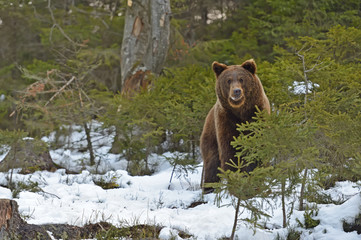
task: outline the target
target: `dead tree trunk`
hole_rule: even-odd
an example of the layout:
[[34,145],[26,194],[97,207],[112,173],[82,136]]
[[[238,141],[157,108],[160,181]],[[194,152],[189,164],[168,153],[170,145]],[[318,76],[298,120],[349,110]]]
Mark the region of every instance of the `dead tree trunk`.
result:
[[83,125],[85,132],[86,136],[87,144],[88,149],[90,158],[90,164],[91,166],[95,165],[95,157],[94,153],[93,146],[91,138],[91,130],[89,126],[88,128],[88,123],[84,122]]
[[33,225],[28,225],[20,216],[18,210],[18,206],[16,201],[8,199],[0,199],[0,239],[42,239],[46,240],[51,239],[45,230]]
[[148,86],[150,82],[149,75],[151,73],[159,74],[163,66],[168,51],[170,31],[170,18],[171,14],[170,5],[170,0],[128,0],[121,53],[121,70],[122,94],[130,94],[135,91],[138,91]]
[[18,207],[16,202],[12,200],[6,199],[0,199],[0,239],[5,239],[5,238],[10,236],[11,232],[18,228],[24,224],[24,222],[21,218],[18,212]]

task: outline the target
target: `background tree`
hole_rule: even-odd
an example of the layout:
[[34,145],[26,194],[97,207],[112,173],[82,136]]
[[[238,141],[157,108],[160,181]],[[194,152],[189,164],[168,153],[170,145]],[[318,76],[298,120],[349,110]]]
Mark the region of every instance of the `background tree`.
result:
[[122,93],[129,94],[133,91],[138,91],[147,87],[150,82],[150,73],[155,73],[157,76],[161,71],[167,54],[169,42],[171,9],[169,0],[142,0],[136,1],[128,0],[126,13],[121,55],[122,83]]
[[[73,2],[68,4],[53,4],[50,0],[45,3],[32,6],[26,6],[25,9],[33,7],[37,10],[33,21],[37,24],[35,29],[38,35],[38,40],[44,50],[51,54],[45,60],[35,59],[24,63],[25,66],[18,66],[19,77],[31,84],[26,88],[13,92],[15,99],[7,95],[6,99],[13,100],[16,105],[16,110],[9,116],[16,117],[19,126],[25,126],[31,136],[40,137],[54,130],[60,130],[62,125],[80,124],[84,129],[87,144],[85,148],[89,153],[89,162],[91,166],[95,164],[94,148],[90,133],[92,129],[92,120],[98,115],[102,113],[102,106],[100,100],[112,96],[111,90],[117,91],[117,75],[120,81],[119,54],[114,53],[118,48],[116,43],[103,40],[115,33],[114,29],[123,24],[122,17],[115,18],[113,11],[119,11],[119,6],[110,4],[106,5],[93,5],[86,2],[89,6],[77,5]],[[85,21],[92,21],[94,25],[90,25],[86,28],[82,28]],[[103,74],[107,69],[112,69],[107,73]],[[86,12],[93,8],[94,12]]]

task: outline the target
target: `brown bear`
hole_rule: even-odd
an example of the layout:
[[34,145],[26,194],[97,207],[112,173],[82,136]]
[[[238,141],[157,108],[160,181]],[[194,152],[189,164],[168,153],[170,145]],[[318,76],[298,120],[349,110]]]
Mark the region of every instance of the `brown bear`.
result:
[[[234,137],[239,135],[235,125],[252,121],[256,111],[256,105],[260,110],[264,110],[270,113],[270,105],[260,80],[256,74],[256,65],[255,60],[251,59],[246,61],[241,65],[233,65],[229,66],[217,62],[213,62],[212,67],[216,77],[216,88],[217,101],[207,115],[200,141],[200,149],[203,160],[202,187],[204,193],[211,193],[213,189],[204,187],[204,183],[212,183],[220,181],[217,175],[219,166],[224,170],[232,169],[227,163],[231,158],[237,163],[235,156],[236,152],[231,145],[231,141],[233,141]],[[255,165],[251,165],[241,170],[250,172],[254,169]]]

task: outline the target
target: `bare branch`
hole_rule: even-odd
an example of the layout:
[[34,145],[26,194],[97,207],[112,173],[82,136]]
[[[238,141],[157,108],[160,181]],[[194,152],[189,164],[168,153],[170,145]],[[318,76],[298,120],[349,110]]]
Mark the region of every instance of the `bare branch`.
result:
[[90,13],[81,9],[80,9],[75,6],[73,6],[74,9],[79,12],[87,15],[91,15],[95,18],[101,21],[106,28],[108,29],[110,28],[109,25],[98,15],[109,15],[107,14],[100,13],[98,12],[94,13],[92,12]]
[[85,97],[86,97],[89,102],[91,102],[91,100],[89,96],[87,95],[83,89],[80,89],[80,90]]
[[51,16],[52,22],[53,20],[53,25],[51,29],[51,33],[49,37],[51,41],[51,37],[54,26],[55,28],[56,26],[61,33],[68,41],[77,46],[79,46],[84,47],[85,45],[84,44],[80,44],[73,41],[65,32],[56,21],[54,14],[51,8],[51,0],[48,0],[48,4],[47,9],[48,7]]
[[311,72],[312,71],[318,66],[323,64],[323,62],[319,63],[318,62],[320,58],[320,56],[318,56],[317,60],[313,67],[310,69],[304,70],[307,72]]
[[76,79],[74,75],[66,84],[59,89],[60,90],[56,92],[49,100],[45,105],[45,107],[57,96],[68,86]]

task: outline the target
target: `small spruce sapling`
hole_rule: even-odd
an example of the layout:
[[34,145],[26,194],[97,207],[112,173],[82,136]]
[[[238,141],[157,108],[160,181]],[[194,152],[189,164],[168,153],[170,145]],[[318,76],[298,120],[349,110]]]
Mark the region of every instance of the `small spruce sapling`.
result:
[[182,176],[186,179],[187,179],[188,173],[191,172],[191,173],[195,171],[198,165],[198,164],[195,158],[191,157],[191,154],[182,154],[178,153],[173,156],[169,157],[165,157],[172,167],[173,167],[169,182],[168,189],[170,189],[171,185],[174,175],[178,178],[182,177]]
[[[229,165],[237,171],[223,170],[221,168],[219,176],[222,181],[215,183],[207,184],[207,187],[211,187],[215,189],[218,203],[221,203],[222,199],[231,195],[232,200],[232,204],[235,208],[235,216],[232,230],[231,239],[234,239],[239,219],[249,224],[255,229],[259,224],[259,220],[264,217],[268,218],[270,215],[264,210],[266,206],[273,207],[268,198],[272,192],[272,188],[276,185],[275,176],[280,174],[279,170],[274,168],[267,159],[262,156],[262,152],[253,151],[252,142],[264,134],[262,129],[267,125],[264,119],[264,113],[258,112],[256,121],[239,125],[240,136],[236,138],[232,144],[236,149],[238,162],[230,161]],[[255,164],[257,167],[251,172],[241,171],[250,164]],[[250,215],[240,218],[244,211],[240,212],[241,207],[248,211]],[[244,147],[243,142],[249,142]]]
[[[271,216],[264,210],[267,206],[272,208],[272,203],[268,201],[267,197],[271,194],[271,190],[275,183],[272,176],[275,172],[272,166],[259,166],[249,173],[240,170],[250,163],[242,162],[238,157],[238,163],[231,162],[229,165],[238,170],[236,171],[225,170],[220,169],[221,173],[219,175],[221,181],[217,183],[211,183],[206,185],[213,188],[214,188],[217,195],[216,199],[219,205],[222,201],[222,199],[226,198],[231,195],[233,205],[235,209],[235,213],[234,222],[230,239],[234,239],[236,229],[238,225],[238,221],[240,220],[251,225],[252,228],[260,227],[259,220],[263,218],[268,218]],[[249,214],[244,217],[240,218],[243,214],[246,209]],[[239,210],[243,207],[243,211]]]

